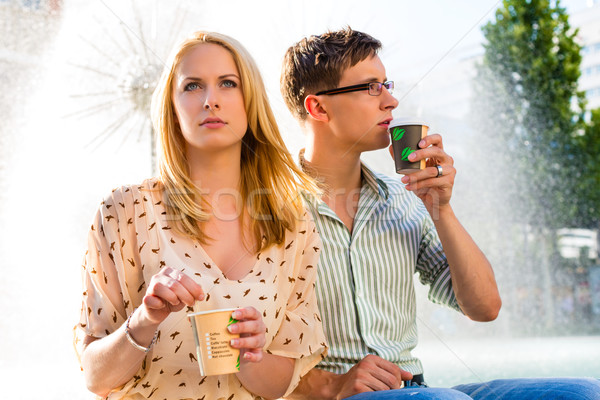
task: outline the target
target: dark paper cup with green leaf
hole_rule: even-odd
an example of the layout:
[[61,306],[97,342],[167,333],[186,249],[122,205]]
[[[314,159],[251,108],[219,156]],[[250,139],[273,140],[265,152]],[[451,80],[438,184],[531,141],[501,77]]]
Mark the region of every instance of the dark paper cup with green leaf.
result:
[[419,141],[427,135],[429,125],[414,118],[398,118],[391,121],[388,130],[391,136],[396,172],[400,174],[409,174],[425,168],[425,160],[421,160],[416,162],[412,162],[408,160],[408,156],[413,152],[419,149],[418,146]]
[[187,315],[191,323],[194,336],[197,356],[201,375],[206,376],[226,374],[239,372],[240,364],[240,351],[230,346],[231,339],[239,338],[239,334],[232,334],[226,329],[231,324],[239,322],[232,317],[232,313],[236,308],[199,312],[191,313]]

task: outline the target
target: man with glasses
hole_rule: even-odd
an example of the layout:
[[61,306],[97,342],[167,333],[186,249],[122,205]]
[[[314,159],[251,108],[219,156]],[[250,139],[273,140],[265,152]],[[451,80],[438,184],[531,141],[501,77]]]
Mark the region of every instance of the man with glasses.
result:
[[306,147],[300,154],[300,161],[305,171],[321,182],[324,192],[322,200],[306,199],[323,242],[318,270],[317,293],[330,353],[319,365],[304,376],[292,397],[302,399],[340,399],[355,395],[357,399],[412,399],[415,394],[420,399],[471,399],[476,391],[492,393],[491,384],[463,385],[457,390],[425,387],[421,362],[411,354],[417,343],[416,310],[413,276],[418,271],[421,282],[430,286],[429,297],[432,301],[449,306],[477,321],[491,321],[498,315],[501,303],[493,272],[488,261],[455,216],[449,203],[456,173],[452,158],[444,152],[441,135],[429,135],[419,143],[420,149],[408,156],[411,161],[427,159],[427,168],[399,180],[374,172],[360,161],[362,152],[385,148],[390,144],[388,127],[398,102],[391,94],[394,84],[387,78],[385,68],[377,55],[382,43],[368,35],[349,28],[303,39],[289,48],[284,60],[280,86],[287,106],[301,124],[307,136]]

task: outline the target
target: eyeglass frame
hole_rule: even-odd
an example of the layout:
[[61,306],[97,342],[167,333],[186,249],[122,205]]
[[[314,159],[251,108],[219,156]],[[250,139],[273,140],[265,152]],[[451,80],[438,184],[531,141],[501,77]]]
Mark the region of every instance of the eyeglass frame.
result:
[[[394,88],[394,81],[389,81],[384,82],[371,82],[367,83],[335,88],[318,92],[314,95],[333,95],[337,94],[354,92],[364,90],[368,90],[368,94],[372,96],[379,96],[383,91],[384,86],[391,94]],[[374,89],[379,93],[373,94],[371,93],[372,85],[377,85],[377,89]]]

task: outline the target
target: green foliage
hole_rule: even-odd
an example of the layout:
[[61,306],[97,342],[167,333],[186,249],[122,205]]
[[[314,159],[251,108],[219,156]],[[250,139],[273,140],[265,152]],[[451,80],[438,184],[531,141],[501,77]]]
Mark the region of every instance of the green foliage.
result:
[[582,132],[574,138],[573,155],[574,170],[573,175],[569,177],[571,184],[569,185],[573,190],[573,195],[568,214],[573,222],[571,226],[593,229],[597,229],[600,225],[600,109],[595,109],[590,112],[591,116],[590,121]]
[[536,0],[504,0],[502,6],[496,11],[495,20],[484,26],[483,31],[486,39],[484,59],[479,67],[475,88],[477,101],[474,105],[479,127],[487,132],[486,144],[490,151],[490,159],[503,168],[503,191],[516,206],[512,217],[531,226],[548,227],[572,226],[574,219],[572,196],[575,189],[573,177],[577,172],[582,138],[576,134],[585,128],[582,116],[585,103],[584,94],[577,90],[581,59],[581,47],[575,40],[577,30],[571,28],[564,8],[560,7],[560,1]]

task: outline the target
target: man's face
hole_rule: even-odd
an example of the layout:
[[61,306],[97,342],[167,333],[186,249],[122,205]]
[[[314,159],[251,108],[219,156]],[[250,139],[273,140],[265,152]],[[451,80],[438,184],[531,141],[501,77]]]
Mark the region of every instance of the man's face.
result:
[[[367,89],[355,92],[319,96],[329,118],[329,126],[332,132],[330,144],[346,152],[361,152],[379,149],[389,146],[390,138],[387,129],[392,118],[392,110],[397,107],[398,102],[384,86],[380,95],[374,96],[370,95]],[[338,87],[342,87],[373,82],[383,82],[387,80],[385,69],[379,57],[375,55],[360,62],[343,73]]]

